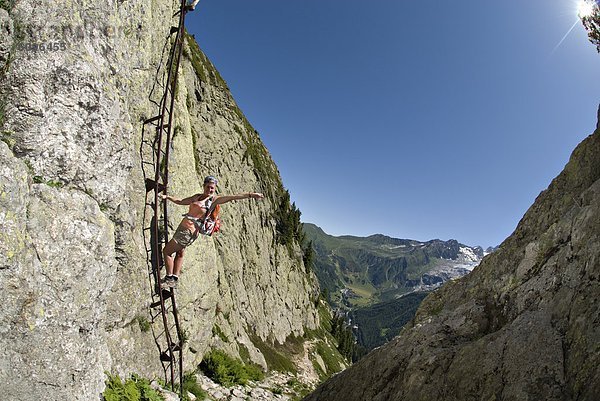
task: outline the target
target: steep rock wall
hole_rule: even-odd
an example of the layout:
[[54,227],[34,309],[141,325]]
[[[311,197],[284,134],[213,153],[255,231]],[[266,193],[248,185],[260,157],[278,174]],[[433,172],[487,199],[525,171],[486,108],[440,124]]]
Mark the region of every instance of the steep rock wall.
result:
[[486,257],[471,274],[460,280],[447,284],[424,300],[411,327],[407,327],[396,339],[374,351],[358,363],[324,384],[305,400],[349,401],[356,400],[520,400],[597,400],[600,393],[600,313],[598,308],[600,292],[600,131],[596,131],[576,148],[564,170],[536,200],[520,222],[516,230],[500,247],[498,251]]
[[[124,375],[134,371],[150,377],[163,376],[152,334],[142,323],[152,320],[148,308],[151,290],[142,238],[144,190],[139,151],[143,120],[156,114],[157,91],[150,96],[161,60],[164,68],[169,32],[178,1],[140,0],[123,2],[114,0],[94,1],[44,0],[32,4],[24,1],[4,2],[11,12],[0,9],[0,130],[0,289],[5,298],[0,313],[0,393],[10,395],[10,399],[83,400],[96,399],[104,386],[104,370]],[[262,191],[269,195],[263,202],[236,202],[223,207],[223,231],[213,238],[202,238],[187,251],[178,299],[182,324],[189,340],[183,354],[187,370],[195,367],[208,347],[219,346],[235,354],[243,343],[251,359],[266,366],[264,358],[251,339],[280,343],[319,324],[313,297],[317,288],[314,276],[305,272],[298,244],[283,246],[277,242],[274,217],[283,188],[277,169],[259,138],[238,109],[225,84],[192,39],[188,38],[180,72],[169,192],[179,197],[199,192],[202,177],[210,173],[220,177],[220,193]],[[170,214],[174,227],[185,210],[173,205]],[[52,50],[33,51],[33,43],[53,43]],[[151,329],[161,330],[157,321]]]

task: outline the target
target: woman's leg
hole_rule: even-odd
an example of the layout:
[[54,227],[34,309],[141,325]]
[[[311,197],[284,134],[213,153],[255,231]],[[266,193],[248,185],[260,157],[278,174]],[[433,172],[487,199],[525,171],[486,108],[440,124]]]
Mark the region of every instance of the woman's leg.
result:
[[[172,275],[174,272],[174,260],[172,256],[170,256],[174,253],[178,253],[177,254],[185,248],[172,239],[171,239],[163,249],[164,262],[165,262],[166,275]],[[177,262],[179,265],[179,270],[181,270],[181,265],[183,261],[183,252],[182,255]]]
[[179,276],[182,269],[183,259],[185,251],[185,248],[183,248],[178,251],[175,254],[173,270],[172,274],[178,277]]

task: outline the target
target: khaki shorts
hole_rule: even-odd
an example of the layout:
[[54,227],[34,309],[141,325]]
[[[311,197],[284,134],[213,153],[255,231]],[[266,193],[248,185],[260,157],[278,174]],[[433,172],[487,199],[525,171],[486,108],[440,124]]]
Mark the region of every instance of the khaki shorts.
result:
[[179,226],[174,234],[172,239],[180,245],[186,247],[190,245],[197,239],[198,235],[198,230],[193,232],[186,228]]

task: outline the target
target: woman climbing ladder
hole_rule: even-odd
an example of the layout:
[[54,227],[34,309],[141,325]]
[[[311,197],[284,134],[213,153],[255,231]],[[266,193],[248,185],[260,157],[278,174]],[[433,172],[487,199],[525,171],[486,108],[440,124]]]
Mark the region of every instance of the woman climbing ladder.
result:
[[[193,243],[200,233],[204,233],[209,234],[213,231],[205,232],[205,225],[211,216],[212,212],[216,206],[235,200],[246,199],[264,199],[263,194],[250,192],[242,194],[221,196],[215,194],[216,188],[218,181],[214,176],[208,176],[204,179],[203,188],[203,193],[193,195],[183,199],[177,199],[167,195],[161,194],[161,198],[175,203],[179,205],[189,205],[189,210],[182,220],[172,238],[165,246],[163,250],[166,272],[166,276],[162,284],[162,288],[176,288],[180,272],[181,272],[185,248]],[[171,256],[175,253],[175,257]]]

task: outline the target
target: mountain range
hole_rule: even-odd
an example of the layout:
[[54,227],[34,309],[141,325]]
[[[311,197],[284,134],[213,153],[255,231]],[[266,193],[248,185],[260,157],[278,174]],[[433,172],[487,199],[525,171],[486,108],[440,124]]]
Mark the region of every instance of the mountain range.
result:
[[405,324],[413,318],[418,307],[427,294],[446,282],[467,275],[491,249],[485,251],[480,247],[467,246],[455,240],[443,241],[436,239],[425,242],[407,239],[398,239],[379,234],[366,237],[329,235],[315,224],[305,223],[303,227],[307,238],[312,241],[314,252],[314,268],[320,284],[322,293],[333,308],[346,317],[352,327],[359,346],[353,357],[357,360],[364,353],[387,342],[397,335]]
[[304,228],[307,238],[311,240],[315,251],[314,264],[316,273],[320,283],[322,292],[326,295],[331,304],[343,309],[350,309],[393,300],[414,291],[429,291],[439,287],[444,282],[466,275],[477,265],[487,253],[481,247],[464,245],[455,240],[444,241],[437,239],[424,242],[415,240],[394,238],[380,234],[365,237],[349,236],[333,236],[326,233],[315,224],[305,223]]

